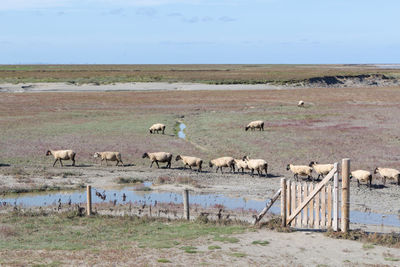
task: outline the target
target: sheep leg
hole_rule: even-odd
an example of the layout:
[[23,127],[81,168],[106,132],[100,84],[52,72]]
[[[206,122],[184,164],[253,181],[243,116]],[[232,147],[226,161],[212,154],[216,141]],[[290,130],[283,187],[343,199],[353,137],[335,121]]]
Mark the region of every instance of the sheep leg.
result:
[[108,166],[108,161],[109,160],[105,159],[106,163],[106,166]]
[[294,177],[295,181],[298,181],[298,177],[297,173],[293,175],[295,176]]
[[257,171],[260,178],[262,175],[262,170],[261,172],[258,168]]
[[358,189],[360,187],[360,183],[358,179],[357,181],[357,183]]
[[62,161],[60,157],[59,161],[61,165],[62,168],[63,166]]
[[54,167],[56,163],[58,160],[59,159],[56,159],[53,164],[53,168]]
[[383,185],[385,185],[386,181],[386,177],[385,176],[381,179],[383,179]]
[[167,166],[167,168],[171,168],[171,161],[168,161]]
[[370,177],[369,180],[369,187],[371,191],[372,185],[372,177]]
[[254,174],[254,169],[251,169],[251,175],[253,178]]
[[119,162],[117,159],[117,162],[115,166],[118,166]]
[[[155,162],[157,166],[157,168],[160,168],[157,160]],[[168,164],[167,163],[167,165],[168,165]]]
[[152,167],[152,166],[154,162],[155,161],[152,161],[150,167],[151,169]]
[[221,170],[221,174],[223,174],[223,170],[221,165],[220,170]]
[[121,163],[124,168],[124,162],[123,164],[122,160],[120,160]]

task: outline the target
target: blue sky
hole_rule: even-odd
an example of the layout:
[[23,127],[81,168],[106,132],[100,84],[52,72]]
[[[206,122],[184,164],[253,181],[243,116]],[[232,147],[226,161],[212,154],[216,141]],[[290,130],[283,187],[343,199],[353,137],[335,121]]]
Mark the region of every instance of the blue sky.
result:
[[338,63],[400,63],[400,17],[398,13],[400,9],[400,1],[390,0],[373,1],[365,0],[220,0],[75,0],[0,0],[0,64],[22,64],[41,63],[68,64],[72,63],[83,64],[166,64],[247,63],[274,64],[285,63],[289,64]]

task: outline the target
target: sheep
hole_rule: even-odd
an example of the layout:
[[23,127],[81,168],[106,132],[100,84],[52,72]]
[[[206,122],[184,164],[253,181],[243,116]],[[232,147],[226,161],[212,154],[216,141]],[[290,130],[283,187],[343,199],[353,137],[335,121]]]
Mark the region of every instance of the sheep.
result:
[[167,162],[166,168],[171,168],[171,163],[172,155],[171,153],[163,152],[157,152],[149,153],[145,152],[142,157],[143,158],[149,158],[152,162],[150,166],[150,169],[155,161],[158,168],[160,168],[158,162]]
[[259,131],[264,131],[264,121],[258,120],[260,121],[253,121],[248,124],[245,128],[245,131],[249,131],[247,130],[250,129],[253,131],[257,128],[261,130]]
[[240,168],[241,170],[242,168],[242,174],[244,174],[244,169],[249,169],[248,166],[248,164],[244,161],[240,159],[234,159],[234,162],[236,167],[239,173]]
[[95,152],[94,154],[94,158],[101,158],[100,166],[105,159],[106,162],[107,167],[108,165],[108,161],[117,161],[116,166],[121,162],[122,166],[124,166],[124,165],[121,158],[121,153],[119,152]]
[[303,165],[296,165],[288,164],[287,166],[287,170],[289,170],[294,173],[294,177],[298,182],[298,175],[303,176],[307,176],[307,179],[311,179],[312,178],[311,174],[313,169],[309,166]]
[[268,171],[268,165],[266,161],[262,159],[249,159],[249,157],[248,156],[244,156],[243,159],[247,164],[249,169],[251,170],[251,176],[254,176],[254,170],[257,170],[259,176],[261,177],[263,169],[264,171],[265,169],[265,175],[268,176],[267,169]]
[[304,101],[301,100],[299,101],[297,106],[300,107],[304,107],[304,103],[305,105]]
[[75,157],[76,153],[72,150],[49,150],[46,152],[46,156],[53,155],[53,156],[55,159],[53,166],[53,168],[58,160],[63,168],[62,160],[72,160],[72,166],[75,166]]
[[214,165],[217,166],[216,172],[218,172],[218,169],[220,169],[222,175],[223,171],[222,167],[230,167],[231,172],[233,171],[234,173],[235,169],[234,160],[232,157],[219,157],[221,158],[214,159],[209,162],[209,166],[211,169]]
[[192,168],[193,167],[198,167],[198,172],[201,172],[203,160],[199,158],[195,157],[179,155],[176,156],[176,161],[181,160],[184,164],[184,168],[186,168],[186,166],[189,166],[191,170]]
[[309,167],[312,167],[318,175],[317,179],[315,180],[319,180],[320,176],[323,178],[324,178],[324,176],[328,174],[334,167],[334,165],[332,164],[318,164],[318,162],[316,162],[312,161],[311,163],[310,161]]
[[160,123],[157,123],[153,125],[149,128],[150,134],[157,132],[158,134],[160,130],[161,132],[162,130],[162,133],[163,135],[166,127],[165,125]]
[[398,170],[390,168],[381,168],[377,167],[374,171],[374,174],[379,173],[383,180],[383,184],[385,185],[386,181],[386,179],[397,180],[397,184],[400,185],[400,173]]
[[370,190],[372,186],[372,176],[370,172],[369,171],[361,170],[358,170],[351,172],[350,177],[351,180],[354,176],[357,180],[358,187],[360,186],[360,182],[368,182],[369,184]]

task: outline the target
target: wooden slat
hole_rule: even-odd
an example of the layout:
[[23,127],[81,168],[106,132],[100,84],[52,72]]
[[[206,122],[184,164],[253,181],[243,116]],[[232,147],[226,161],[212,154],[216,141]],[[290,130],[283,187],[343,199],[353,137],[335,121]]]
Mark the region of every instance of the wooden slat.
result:
[[[303,226],[307,226],[308,224],[308,211],[307,206],[304,210],[303,208]],[[305,199],[308,195],[308,187],[307,183],[305,183],[302,185],[303,189],[303,199]]]
[[[298,183],[297,186],[297,207],[301,205],[302,201],[302,196],[301,183]],[[300,228],[302,227],[302,223],[301,218],[302,220],[302,215],[300,211],[297,216],[296,225],[296,226]]]
[[330,228],[332,227],[332,186],[330,185],[328,185],[327,190],[327,227]]
[[[311,199],[310,203],[309,201],[309,225],[310,227],[314,227],[314,199]],[[312,192],[313,190],[313,184],[311,183],[310,185],[309,192]]]
[[287,209],[287,203],[286,205],[287,198],[286,193],[287,191],[286,178],[281,178],[281,213],[282,223],[282,227],[286,227]]
[[[296,208],[296,184],[294,181],[291,185],[292,189],[291,187],[291,199],[292,205],[291,203],[292,209],[292,211],[290,216],[292,216],[293,213]],[[293,223],[292,221],[291,225],[293,228],[295,225],[295,221],[293,219]]]
[[281,193],[281,189],[279,189],[270,200],[269,202],[266,206],[260,213],[256,218],[253,224],[255,224],[259,222],[262,218],[265,215],[275,202],[277,200]]
[[290,216],[291,212],[291,181],[289,181],[291,180],[287,181],[287,216]]
[[326,226],[326,186],[324,186],[321,191],[321,224],[320,223],[321,228],[325,228]]
[[338,231],[338,227],[339,209],[339,200],[338,181],[338,163],[335,163],[334,166],[335,171],[334,178],[333,199],[333,218],[332,227],[334,231]]
[[319,229],[320,221],[320,204],[319,191],[315,196],[314,198],[315,200],[314,210],[315,214],[314,226]]
[[[302,202],[300,206],[299,205],[287,220],[289,224],[294,218],[295,218],[297,214],[301,212],[301,211],[321,189],[333,176],[334,174],[337,170],[338,169],[334,167],[329,173],[316,187],[306,199]],[[338,165],[333,165],[336,166]]]

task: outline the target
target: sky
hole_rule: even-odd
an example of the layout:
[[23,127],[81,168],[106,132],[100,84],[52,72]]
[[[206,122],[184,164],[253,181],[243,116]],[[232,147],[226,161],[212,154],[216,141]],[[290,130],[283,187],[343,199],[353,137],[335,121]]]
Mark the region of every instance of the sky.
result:
[[0,0],[0,64],[341,64],[400,63],[400,32],[398,28],[400,24],[400,1],[394,0],[213,0]]

